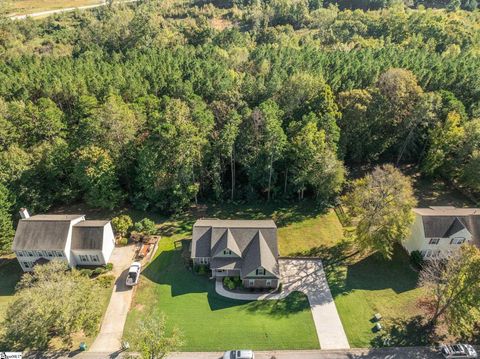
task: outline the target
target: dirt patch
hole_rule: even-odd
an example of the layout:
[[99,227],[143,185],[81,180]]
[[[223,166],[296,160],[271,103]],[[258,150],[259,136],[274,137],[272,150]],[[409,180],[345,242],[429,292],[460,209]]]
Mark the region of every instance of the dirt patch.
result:
[[223,29],[231,28],[233,25],[231,21],[226,19],[218,18],[213,18],[211,21],[211,26],[215,29],[221,31],[225,30]]

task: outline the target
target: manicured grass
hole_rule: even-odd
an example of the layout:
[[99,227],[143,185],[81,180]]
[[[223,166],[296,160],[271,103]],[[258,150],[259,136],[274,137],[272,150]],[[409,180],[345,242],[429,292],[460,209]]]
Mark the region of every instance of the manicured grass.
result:
[[23,272],[18,262],[14,257],[0,266],[0,322],[2,322],[8,305],[13,298],[15,287],[21,276]]
[[[417,324],[420,312],[416,305],[417,300],[422,294],[422,289],[417,287],[418,274],[410,266],[407,255],[402,249],[398,248],[392,260],[386,260],[378,255],[373,255],[351,264],[329,267],[327,271],[330,286],[334,299],[351,347],[383,346],[383,336],[388,333],[396,345],[412,346],[422,344],[421,329]],[[381,324],[387,329],[379,333],[373,331],[374,323],[372,319],[375,313],[380,313],[383,317]],[[400,332],[397,327],[401,327]]]
[[220,218],[224,219],[228,218],[235,219],[273,219],[276,223],[278,227],[278,243],[280,256],[305,255],[320,252],[339,243],[343,238],[343,229],[339,221],[337,216],[333,210],[322,210],[317,207],[313,201],[305,201],[300,203],[276,204],[261,203],[257,205],[232,205],[214,206],[208,209],[208,213],[210,217]]
[[[169,237],[163,237],[155,258],[144,271],[137,289],[132,308],[127,319],[124,335],[129,342],[134,343],[138,326],[140,321],[162,312],[166,314],[169,328],[176,326],[183,332],[186,344],[180,349],[184,351],[219,351],[238,348],[251,348],[256,350],[277,349],[313,349],[319,346],[307,298],[302,294],[296,293],[283,300],[277,301],[246,302],[226,299],[216,294],[214,290],[214,282],[203,276],[196,275],[185,268],[180,250],[175,250],[175,241],[189,236],[191,232],[179,232]],[[165,225],[170,231],[174,224],[170,223]]]

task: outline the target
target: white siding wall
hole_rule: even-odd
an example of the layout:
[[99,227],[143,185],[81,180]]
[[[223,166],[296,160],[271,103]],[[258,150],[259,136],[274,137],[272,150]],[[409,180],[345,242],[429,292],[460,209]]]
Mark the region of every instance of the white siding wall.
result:
[[[73,250],[72,253],[72,259],[73,257],[77,265],[102,265],[106,264],[101,250]],[[99,261],[95,261],[95,258],[99,259],[97,260]],[[87,260],[81,260],[83,259],[81,258],[85,259]]]
[[406,250],[410,253],[416,250],[420,251],[424,249],[426,241],[425,241],[423,224],[421,215],[415,214],[415,219],[412,227],[410,236],[405,239],[402,244]]
[[[31,271],[35,262],[40,259],[43,258],[50,260],[54,259],[68,261],[64,251],[58,250],[51,250],[47,251],[43,250],[36,250],[32,249],[27,251],[26,250],[20,251],[16,251],[15,254],[23,270],[27,272]],[[48,255],[50,252],[53,256]],[[34,256],[30,256],[31,253]]]
[[102,255],[104,263],[104,264],[108,263],[108,262],[113,251],[115,246],[115,238],[112,227],[110,222],[104,227],[103,240],[103,244]]
[[416,250],[423,252],[432,251],[429,253],[436,253],[440,250],[439,255],[443,256],[447,255],[449,251],[454,250],[461,246],[458,244],[451,244],[451,240],[454,238],[465,238],[466,242],[471,241],[471,234],[465,229],[448,238],[439,238],[439,244],[431,244],[429,243],[432,238],[425,238],[422,218],[420,215],[416,214],[415,220],[412,226],[411,236],[409,237],[401,243],[409,253]]
[[72,233],[72,229],[73,225],[85,220],[85,216],[83,216],[79,218],[72,221],[71,221],[65,247],[65,252],[67,259],[68,262],[71,267],[73,267],[77,264],[74,257],[72,255],[71,251]]

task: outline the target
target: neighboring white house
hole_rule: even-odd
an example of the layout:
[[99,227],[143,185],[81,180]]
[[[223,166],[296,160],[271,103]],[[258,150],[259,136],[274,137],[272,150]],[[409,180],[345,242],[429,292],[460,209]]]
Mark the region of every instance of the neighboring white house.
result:
[[416,250],[420,251],[425,259],[446,255],[451,251],[457,249],[461,244],[466,243],[480,245],[480,209],[476,208],[458,208],[451,206],[438,206],[426,208],[416,208],[413,210],[415,214],[415,220],[412,226],[411,235],[401,243],[409,253]]
[[103,265],[107,263],[113,251],[115,242],[112,227],[109,221],[96,221],[85,220],[85,215],[37,215],[30,217],[26,209],[22,209],[20,213],[22,217],[17,226],[12,248],[21,266],[24,271],[31,271],[35,264],[47,260],[58,259],[66,261],[72,267],[79,265]]

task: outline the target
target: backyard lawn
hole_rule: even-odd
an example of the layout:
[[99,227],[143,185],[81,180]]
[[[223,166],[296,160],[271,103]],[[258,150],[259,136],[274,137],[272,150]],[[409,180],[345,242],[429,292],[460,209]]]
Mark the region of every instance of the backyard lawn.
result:
[[9,303],[13,298],[14,291],[15,287],[21,276],[23,272],[22,272],[21,268],[16,259],[11,259],[0,267],[0,322],[2,322],[5,315],[5,312]]
[[[269,349],[313,349],[319,346],[307,298],[302,294],[296,293],[283,300],[275,301],[249,302],[230,300],[217,295],[214,290],[214,283],[205,276],[196,275],[185,268],[180,250],[175,249],[175,241],[190,236],[190,231],[180,232],[168,237],[163,237],[156,256],[152,262],[144,271],[135,295],[133,306],[128,316],[124,334],[126,340],[134,344],[139,321],[162,312],[167,316],[168,327],[178,326],[184,334],[185,344],[180,350],[187,351],[219,351],[237,348],[251,348],[256,350]],[[176,224],[166,224],[170,231]]]

